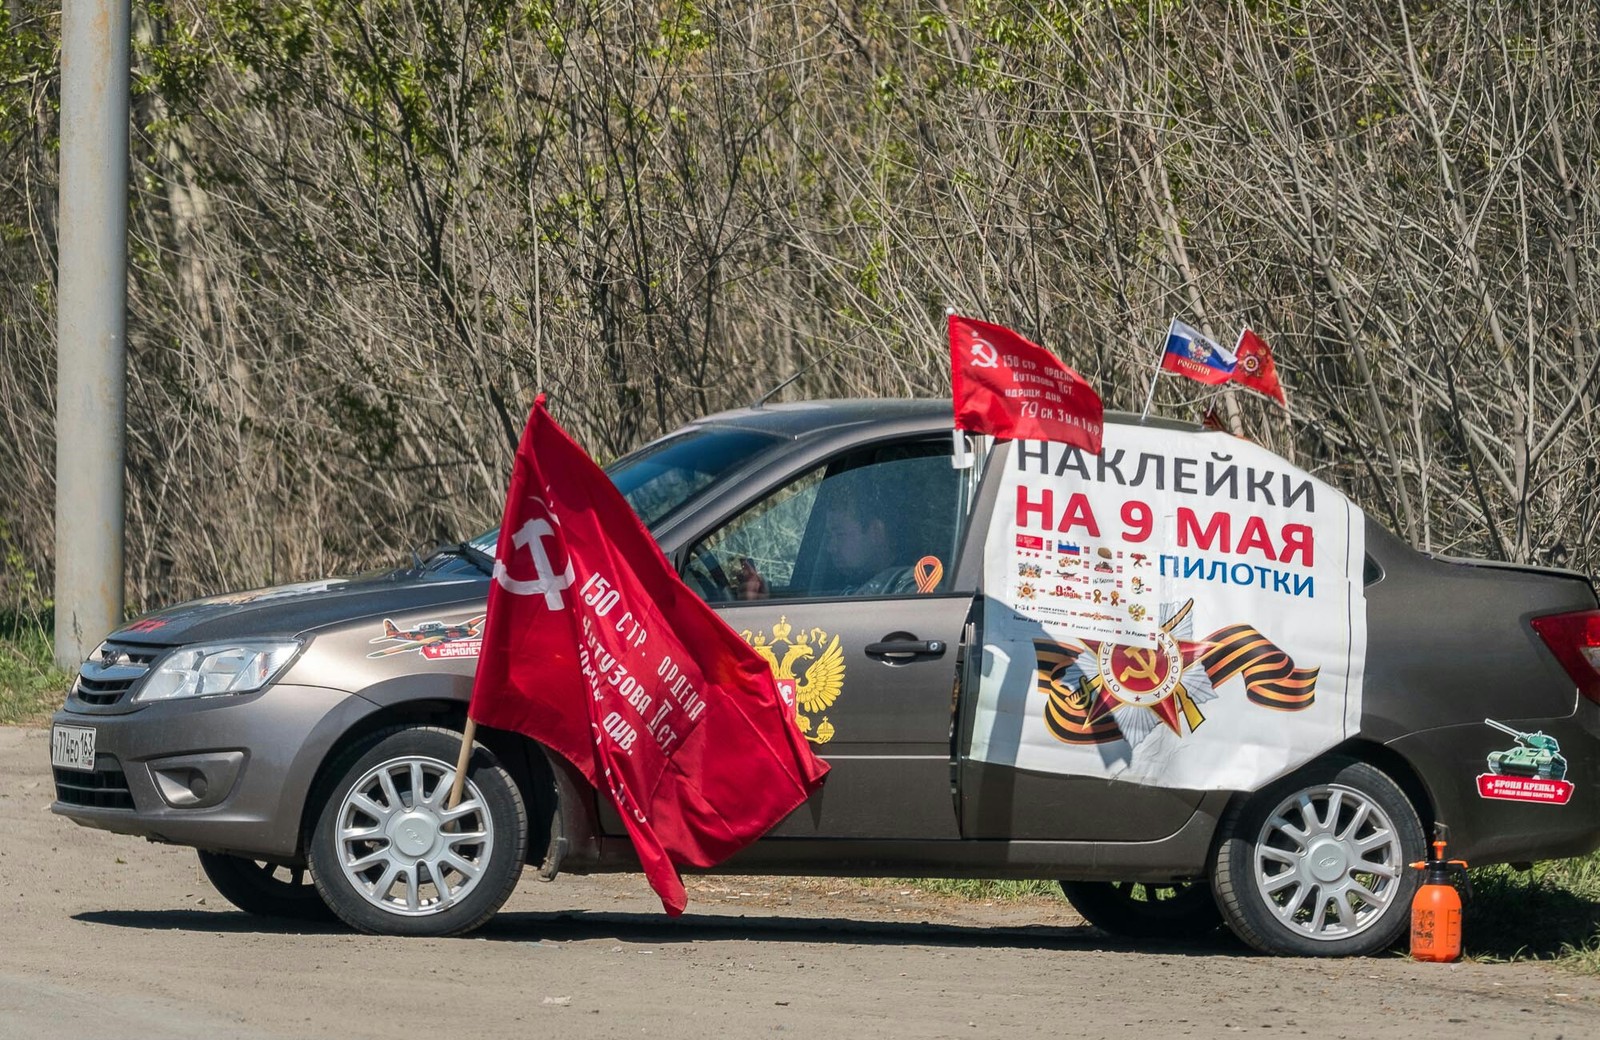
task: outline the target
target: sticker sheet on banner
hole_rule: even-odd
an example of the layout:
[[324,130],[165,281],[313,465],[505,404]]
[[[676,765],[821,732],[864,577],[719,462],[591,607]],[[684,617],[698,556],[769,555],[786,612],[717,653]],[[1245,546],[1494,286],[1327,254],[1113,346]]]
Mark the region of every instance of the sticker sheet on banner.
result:
[[1115,543],[1019,533],[1015,537],[1015,566],[1008,569],[1009,586],[1003,594],[1024,613],[1055,625],[1102,638],[1152,646],[1159,623],[1157,562],[1148,552],[1130,551]]
[[1337,490],[1262,448],[1225,435],[1109,424],[1100,457],[1059,443],[1013,442],[985,549],[984,665],[971,755],[978,760],[1044,772],[1095,776],[1183,789],[1255,790],[1357,732],[1366,639],[1363,514]]

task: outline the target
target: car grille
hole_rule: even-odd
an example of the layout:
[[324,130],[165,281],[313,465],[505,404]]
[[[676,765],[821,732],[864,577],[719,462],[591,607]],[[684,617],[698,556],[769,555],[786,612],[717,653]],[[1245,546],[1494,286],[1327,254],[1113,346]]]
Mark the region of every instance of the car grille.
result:
[[95,755],[95,768],[93,773],[59,768],[53,769],[57,800],[66,804],[97,808],[133,810],[134,805],[125,774],[118,760],[112,755],[103,753]]
[[151,663],[164,649],[132,644],[106,643],[95,656],[84,662],[70,694],[81,704],[91,708],[105,708],[118,704],[135,689],[148,671]]

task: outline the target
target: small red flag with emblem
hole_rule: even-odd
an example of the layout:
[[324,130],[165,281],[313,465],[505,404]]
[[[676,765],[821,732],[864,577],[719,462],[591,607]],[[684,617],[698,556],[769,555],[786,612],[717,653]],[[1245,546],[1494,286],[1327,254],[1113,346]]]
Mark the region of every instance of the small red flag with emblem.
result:
[[1230,381],[1276,401],[1287,409],[1286,397],[1278,378],[1270,348],[1258,335],[1247,327],[1242,330],[1235,350],[1236,362]]
[[1102,450],[1103,406],[1100,398],[1088,382],[1046,350],[1002,326],[951,314],[948,319],[952,366],[952,386],[956,428],[1007,439],[1051,440],[1070,444],[1097,454]]
[[677,576],[652,537],[606,475],[551,418],[540,395],[518,447],[488,595],[488,612],[468,716],[480,723],[525,734],[563,756],[617,805],[647,878],[673,917],[684,910],[687,897],[674,865],[710,867],[752,842],[807,799],[828,772],[799,731],[795,706],[780,693],[769,665]]

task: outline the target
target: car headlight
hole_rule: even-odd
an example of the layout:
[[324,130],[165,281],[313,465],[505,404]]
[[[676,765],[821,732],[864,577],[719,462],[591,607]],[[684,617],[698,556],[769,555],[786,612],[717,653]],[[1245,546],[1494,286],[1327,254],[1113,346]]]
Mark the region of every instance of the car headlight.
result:
[[180,648],[167,655],[149,673],[133,700],[145,702],[180,698],[249,693],[263,688],[276,678],[299,650],[300,643],[291,641],[222,643]]

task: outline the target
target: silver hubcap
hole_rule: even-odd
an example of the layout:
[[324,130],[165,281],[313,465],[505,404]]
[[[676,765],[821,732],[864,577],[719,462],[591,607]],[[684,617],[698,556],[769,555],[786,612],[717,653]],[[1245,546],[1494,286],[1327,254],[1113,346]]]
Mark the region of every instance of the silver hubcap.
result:
[[1306,789],[1283,800],[1269,816],[1255,842],[1253,865],[1256,890],[1271,913],[1285,926],[1310,939],[1325,941],[1344,939],[1376,923],[1397,895],[1404,864],[1400,840],[1393,823],[1380,806],[1361,792],[1340,784]]
[[404,757],[383,762],[368,770],[349,790],[338,809],[336,838],[340,868],[355,891],[385,912],[409,916],[425,916],[439,912],[463,899],[478,882],[493,850],[493,825],[479,789],[468,780],[460,803],[453,809],[444,808],[456,773],[453,764],[425,757]]

